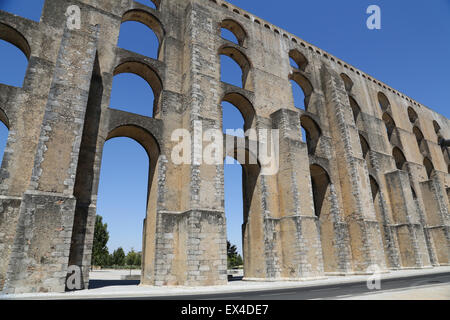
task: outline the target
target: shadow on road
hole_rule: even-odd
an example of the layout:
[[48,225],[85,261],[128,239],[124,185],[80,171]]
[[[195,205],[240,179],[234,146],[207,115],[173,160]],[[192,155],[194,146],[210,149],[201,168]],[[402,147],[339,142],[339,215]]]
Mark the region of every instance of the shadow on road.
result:
[[138,280],[90,280],[89,283],[89,289],[94,289],[111,286],[122,286],[139,285],[140,281]]

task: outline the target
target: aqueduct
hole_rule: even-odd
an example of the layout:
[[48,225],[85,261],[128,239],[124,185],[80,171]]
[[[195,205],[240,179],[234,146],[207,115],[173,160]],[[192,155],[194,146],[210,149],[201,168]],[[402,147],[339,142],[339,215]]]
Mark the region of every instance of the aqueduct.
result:
[[[259,164],[243,165],[244,213],[243,237],[245,278],[267,280],[320,278],[330,274],[364,274],[370,266],[377,265],[380,269],[423,268],[450,264],[449,174],[450,162],[446,139],[450,139],[450,120],[345,62],[289,33],[222,0],[154,0],[154,8],[131,0],[46,0],[39,23],[0,11],[0,38],[19,48],[30,61],[22,88],[0,84],[0,119],[10,130],[0,172],[0,287],[4,293],[65,291],[68,266],[81,266],[84,288],[88,285],[99,176],[103,147],[106,141],[115,137],[129,137],[141,144],[147,152],[150,160],[147,214],[144,224],[142,285],[214,285],[227,283],[226,229],[224,208],[223,165],[202,164],[176,165],[170,161],[171,133],[182,127],[193,133],[195,121],[200,121],[204,128],[222,128],[221,101],[231,102],[240,110],[245,120],[245,128],[278,129],[280,133],[280,168],[276,175],[261,175]],[[113,76],[124,72],[136,74],[146,80],[155,92],[152,118],[109,108],[109,102]],[[117,47],[121,23],[135,20],[153,29],[159,41],[158,57],[154,59]],[[242,69],[242,88],[220,81],[220,55],[230,56]],[[81,14],[80,29],[67,28],[66,9],[72,5],[79,6]],[[294,106],[291,83],[298,84],[305,93],[304,108]],[[234,43],[220,37],[221,27],[232,31],[238,41]],[[307,136],[302,138],[302,126]]]

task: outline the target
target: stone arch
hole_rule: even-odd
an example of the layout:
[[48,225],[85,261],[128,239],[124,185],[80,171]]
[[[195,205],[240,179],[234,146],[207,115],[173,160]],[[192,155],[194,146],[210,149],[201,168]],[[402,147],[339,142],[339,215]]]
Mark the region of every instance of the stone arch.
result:
[[[261,191],[258,186],[261,172],[261,167],[254,154],[247,149],[241,150],[235,148],[227,151],[226,155],[236,160],[242,166],[242,180],[243,214],[242,236],[244,268],[244,277],[253,278],[257,278],[261,277],[261,263],[264,252],[258,244],[263,242],[263,235],[262,224],[263,210],[261,206]],[[240,163],[238,152],[245,152],[245,163]]]
[[9,119],[6,113],[2,108],[0,105],[0,122],[1,122],[6,126],[9,131],[10,128],[10,124]]
[[226,93],[222,100],[222,101],[228,102],[235,106],[240,112],[244,120],[244,132],[251,128],[255,126],[256,113],[254,108],[252,104],[246,97],[239,93],[234,92]]
[[237,40],[239,45],[244,48],[247,37],[247,33],[241,24],[232,19],[226,18],[228,19],[225,19],[221,22],[220,27],[229,31],[234,34]]
[[436,134],[437,138],[437,143],[440,144],[443,139],[443,137],[440,131],[441,131],[441,127],[440,126],[436,120],[433,120],[433,124],[434,130]]
[[324,269],[325,272],[335,272],[339,267],[339,253],[336,247],[336,240],[335,219],[334,215],[337,213],[333,211],[332,186],[328,172],[321,166],[313,162],[310,166],[311,187],[313,199],[314,212],[318,220],[318,224],[320,232],[320,241],[322,249],[322,254]]
[[437,121],[435,120],[433,120],[433,126],[436,134],[440,132],[441,128]]
[[388,110],[390,110],[390,103],[388,99],[384,93],[380,92],[378,94],[378,99],[379,105],[382,111],[385,112]]
[[340,76],[344,83],[345,88],[348,93],[351,92],[352,89],[354,84],[350,77],[344,73],[341,73]]
[[147,202],[146,217],[143,224],[142,266],[141,267],[142,272],[141,283],[146,284],[153,280],[154,274],[154,257],[156,250],[156,228],[157,210],[158,188],[158,167],[161,150],[160,145],[154,135],[147,130],[139,126],[130,124],[132,125],[122,125],[111,130],[104,142],[119,137],[126,137],[134,140],[144,148],[149,158],[149,169],[147,195]]
[[431,160],[427,157],[425,157],[423,161],[423,164],[426,170],[426,172],[429,180],[430,179],[431,179],[432,172],[434,171],[434,166]]
[[425,149],[425,147],[426,147],[424,143],[425,141],[424,136],[421,130],[416,126],[414,126],[413,129],[413,134],[415,135],[419,150],[420,150],[422,154],[423,154],[427,153]]
[[370,146],[366,139],[360,134],[359,136],[362,152],[363,159],[365,159],[366,163],[368,168],[371,168],[370,154],[370,150],[371,150]]
[[383,121],[385,125],[389,141],[390,140],[391,140],[392,135],[396,127],[395,121],[393,119],[391,115],[387,112],[385,112],[382,117]]
[[163,88],[162,80],[156,71],[151,67],[149,65],[142,62],[134,61],[129,61],[119,64],[114,70],[113,75],[115,76],[119,74],[126,73],[131,73],[139,76],[145,80],[149,85],[152,89],[154,94],[153,117],[155,117],[159,112],[160,105],[161,95]]
[[330,180],[329,176],[327,172],[324,168],[317,164],[311,164],[310,167],[311,180],[313,193],[314,204],[315,212],[316,216],[320,218],[320,217],[325,210],[330,208],[324,206],[324,204],[327,200],[327,193],[329,193]]
[[250,61],[244,53],[234,47],[229,46],[225,46],[219,49],[219,55],[227,56],[232,59],[238,64],[242,71],[242,88],[251,91],[253,90],[253,84],[251,70],[252,72],[252,65]]
[[308,116],[304,115],[300,117],[301,125],[305,131],[306,133],[305,141],[306,141],[308,148],[308,153],[313,156],[316,152],[317,146],[320,138],[322,134],[322,132],[319,125],[311,118]]
[[306,68],[309,62],[308,61],[304,55],[298,50],[296,49],[294,49],[289,51],[289,58],[291,58],[297,65],[299,70],[305,71]]
[[374,203],[376,199],[380,190],[379,185],[376,179],[371,175],[369,175],[370,182],[372,194],[373,199]]
[[310,81],[300,72],[293,72],[289,77],[289,79],[293,81],[299,85],[303,92],[305,97],[304,102],[305,110],[308,110],[308,106],[310,101],[311,96],[314,90],[312,85]]
[[[31,53],[31,49],[29,44],[25,37],[18,31],[14,28],[0,22],[0,40],[3,40],[16,49],[20,50],[24,55],[26,59],[26,63],[25,61],[19,63],[18,60],[14,60],[12,67],[20,67],[16,70],[21,70],[20,72],[23,76],[22,80],[17,75],[17,82],[12,83],[5,79],[5,83],[13,85],[19,87],[21,87],[23,83],[23,78],[25,78],[26,70],[30,59]],[[17,52],[19,56],[21,54]]]
[[393,150],[392,154],[394,158],[396,166],[398,170],[403,170],[404,168],[404,166],[407,161],[405,157],[403,152],[398,147],[394,147]]
[[357,122],[358,118],[361,113],[361,109],[357,102],[356,101],[353,97],[349,96],[349,100],[352,111],[355,124],[357,124]]
[[155,16],[148,12],[144,10],[140,9],[133,9],[124,13],[122,17],[122,24],[126,22],[132,21],[141,23],[145,25],[153,31],[158,39],[159,45],[158,52],[158,56],[160,56],[162,46],[165,35],[165,30],[162,23]]
[[416,112],[412,107],[408,107],[408,117],[410,121],[410,122],[414,124],[418,118],[418,116]]
[[31,48],[28,41],[26,39],[20,32],[15,29],[14,28],[2,23],[0,23],[0,39],[10,43],[20,49],[24,54],[27,58],[29,60],[31,56]]

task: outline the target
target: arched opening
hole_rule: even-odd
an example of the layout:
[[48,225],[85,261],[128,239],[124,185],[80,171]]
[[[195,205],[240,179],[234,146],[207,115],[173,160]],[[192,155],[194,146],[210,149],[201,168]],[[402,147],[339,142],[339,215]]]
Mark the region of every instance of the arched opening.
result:
[[322,213],[329,214],[331,209],[326,203],[329,196],[329,190],[330,180],[327,172],[319,165],[314,164],[310,166],[310,170],[312,186],[314,203],[315,212],[316,216],[320,218]]
[[377,199],[379,191],[379,187],[377,182],[373,176],[371,175],[369,176],[370,180],[372,196],[375,203],[376,198]]
[[222,100],[223,116],[223,126],[224,134],[226,129],[243,129],[244,132],[253,127],[255,118],[255,111],[252,104],[245,97],[238,93],[227,93]]
[[[242,166],[231,157],[227,157],[225,161],[224,172],[225,207],[227,234],[227,240],[233,245],[237,247],[237,253],[243,258],[243,236],[242,232],[244,224],[243,201],[243,171]],[[229,261],[234,257],[228,257],[228,269],[236,267],[237,261]]]
[[433,120],[433,125],[435,132],[435,133],[439,133],[441,129],[440,125],[436,122],[438,121]]
[[[243,88],[250,91],[253,90],[253,85],[251,77],[251,66],[250,62],[246,56],[240,51],[233,47],[222,47],[219,51],[221,66],[221,81]],[[239,66],[240,72],[238,70],[231,60]]]
[[148,6],[151,8],[156,10],[159,9],[161,1],[162,0],[135,0],[135,1]]
[[[159,41],[156,35],[153,30],[149,28],[145,25],[139,22],[132,21],[128,21],[123,23],[120,30],[120,34],[118,44],[119,47],[154,59],[158,59],[159,51]],[[145,41],[140,41],[140,39],[145,39]]]
[[420,151],[423,153],[425,153],[424,136],[420,129],[418,127],[414,126],[413,128],[413,132],[416,138],[417,143]]
[[403,153],[398,147],[394,147],[393,150],[393,155],[397,169],[400,170],[404,170],[404,166],[406,162],[406,159]]
[[391,260],[389,256],[389,252],[391,245],[386,237],[386,233],[385,229],[386,221],[383,212],[383,207],[381,199],[382,195],[381,194],[379,185],[375,178],[371,175],[369,175],[370,184],[375,212],[381,235],[383,242],[386,261],[389,265]]
[[8,136],[9,131],[8,127],[8,123],[6,122],[5,121],[3,117],[4,115],[0,108],[0,168],[1,168],[3,161],[4,152],[6,147]]
[[378,95],[378,99],[379,105],[382,111],[385,112],[390,108],[390,103],[387,97],[381,92],[379,92]]
[[353,116],[355,123],[356,124],[357,124],[358,118],[361,112],[361,109],[356,101],[353,97],[349,96],[350,105],[352,110]]
[[385,125],[386,130],[388,137],[389,140],[391,140],[392,135],[396,127],[395,121],[393,119],[387,112],[385,112],[382,118]]
[[245,41],[247,37],[247,34],[244,29],[240,24],[235,21],[231,19],[224,19],[220,25],[221,29],[221,34],[223,38],[239,45],[243,47],[245,45]]
[[[152,54],[148,57],[152,57],[161,60],[163,59],[162,49],[165,32],[159,20],[148,12],[138,9],[134,9],[125,13],[122,18],[121,34],[118,42],[124,44],[140,51],[138,52],[145,55]],[[148,27],[152,32],[150,33],[146,30],[136,23],[142,24]],[[156,42],[147,40],[154,39],[155,35],[158,41],[156,50]],[[137,22],[129,24],[124,24],[128,22]],[[144,38],[146,41],[142,41]],[[122,34],[122,29],[124,30]]]
[[140,127],[132,125],[119,126],[111,131],[107,137],[103,150],[98,192],[97,213],[103,217],[104,222],[107,222],[111,240],[108,246],[110,251],[122,247],[126,253],[132,249],[136,252],[141,252],[142,272],[136,271],[137,274],[142,274],[142,284],[148,284],[149,279],[153,279],[153,255],[155,251],[156,219],[156,209],[158,192],[157,173],[160,150],[159,145],[153,136],[146,130]]
[[[114,74],[115,78],[113,84],[113,89],[111,93],[111,107],[117,108],[121,110],[155,118],[159,112],[159,107],[162,89],[162,83],[157,73],[147,65],[139,62],[129,61],[131,62],[124,62],[115,69]],[[151,91],[146,87],[145,82],[150,86]],[[127,74],[124,76],[116,77],[123,74]]]
[[320,137],[321,137],[321,130],[317,123],[314,120],[307,116],[303,116],[300,118],[301,122],[301,127],[303,128],[305,136],[303,138],[303,142],[304,140],[307,144],[308,150],[308,154],[313,155],[317,152],[316,151]]
[[2,71],[0,74],[0,83],[17,87],[21,87],[23,83],[28,65],[28,59],[30,58],[31,50],[26,39],[18,32],[14,29],[4,24],[0,24],[0,50],[2,58],[0,61],[0,67]]
[[134,140],[129,138],[115,138],[106,142],[103,149],[101,170],[99,183],[97,209],[97,214],[103,217],[103,222],[107,223],[110,236],[108,243],[108,247],[110,254],[121,246],[126,253],[133,249],[137,252],[142,252],[142,246],[143,222],[146,217],[148,184],[149,160],[144,148]]
[[244,276],[249,277],[254,277],[259,274],[261,268],[258,262],[264,253],[259,250],[258,242],[262,240],[262,234],[254,232],[260,227],[261,219],[261,210],[260,203],[257,196],[257,183],[260,173],[260,164],[248,164],[258,162],[249,158],[253,156],[245,149],[245,164],[240,164],[237,160],[241,150],[234,149],[234,151],[228,152],[225,161],[224,169],[225,189],[225,210],[227,222],[227,235],[228,239],[231,243],[241,247],[241,254],[243,258]]
[[431,179],[432,172],[434,171],[434,166],[432,162],[429,158],[425,157],[423,161],[423,164],[426,170],[426,172],[429,180],[430,179]]
[[316,164],[312,164],[310,167],[311,182],[314,208],[316,217],[318,218],[320,231],[320,238],[322,250],[324,267],[324,272],[335,272],[339,267],[338,256],[339,254],[335,244],[335,223],[332,210],[333,207],[331,193],[331,184],[329,176],[325,169]]
[[371,168],[370,153],[370,147],[366,139],[361,135],[359,135],[360,142],[361,146],[363,159],[365,159],[366,163],[368,168]]
[[289,52],[289,56],[291,65],[293,68],[305,71],[306,68],[308,64],[308,62],[304,55],[300,52],[299,51],[294,49]]
[[414,124],[418,118],[418,116],[414,109],[412,107],[408,107],[408,117],[410,121],[410,122]]
[[441,129],[440,125],[435,120],[433,121],[433,125],[437,138],[437,143],[440,144],[441,140],[442,142],[443,137],[441,133],[440,134]]
[[340,74],[342,80],[343,80],[345,88],[345,90],[349,93],[351,92],[353,85],[354,85],[352,80],[346,74],[342,73]]
[[149,117],[153,117],[154,101],[154,96],[153,91],[146,81],[139,76],[129,73],[124,73],[114,77],[111,94],[110,107],[116,109],[124,111]]
[[296,108],[307,111],[310,99],[313,92],[313,88],[311,84],[308,79],[304,77],[301,73],[297,72],[293,72],[290,76],[291,83],[293,95],[294,104]]

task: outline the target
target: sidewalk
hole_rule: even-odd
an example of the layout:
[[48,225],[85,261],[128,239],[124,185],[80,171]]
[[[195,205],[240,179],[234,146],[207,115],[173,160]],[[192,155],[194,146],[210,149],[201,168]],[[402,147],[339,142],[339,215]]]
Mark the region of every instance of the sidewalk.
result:
[[[172,296],[223,293],[280,289],[299,287],[309,287],[313,288],[317,286],[360,282],[367,281],[369,275],[353,275],[351,276],[330,276],[326,279],[302,281],[234,281],[230,282],[226,285],[205,287],[187,287],[183,286],[171,287],[142,286],[136,285],[130,285],[110,286],[93,289],[64,293],[40,293],[9,295],[0,295],[0,299],[75,299],[108,298],[117,298],[150,296]],[[450,266],[429,269],[409,270],[392,271],[388,273],[384,273],[380,275],[382,282],[383,279],[402,278],[406,277],[450,272]],[[91,274],[92,280],[96,279],[113,280],[120,279],[120,272],[114,272],[108,276],[106,272],[102,271],[93,271]],[[445,290],[449,288],[442,287],[443,297],[445,297]],[[367,298],[370,296],[365,295],[356,298]],[[377,294],[373,294],[375,299]]]
[[450,300],[450,284],[434,284],[432,285],[415,287],[411,288],[392,290],[384,291],[385,292],[367,294],[354,296],[344,297],[339,298],[338,300]]

